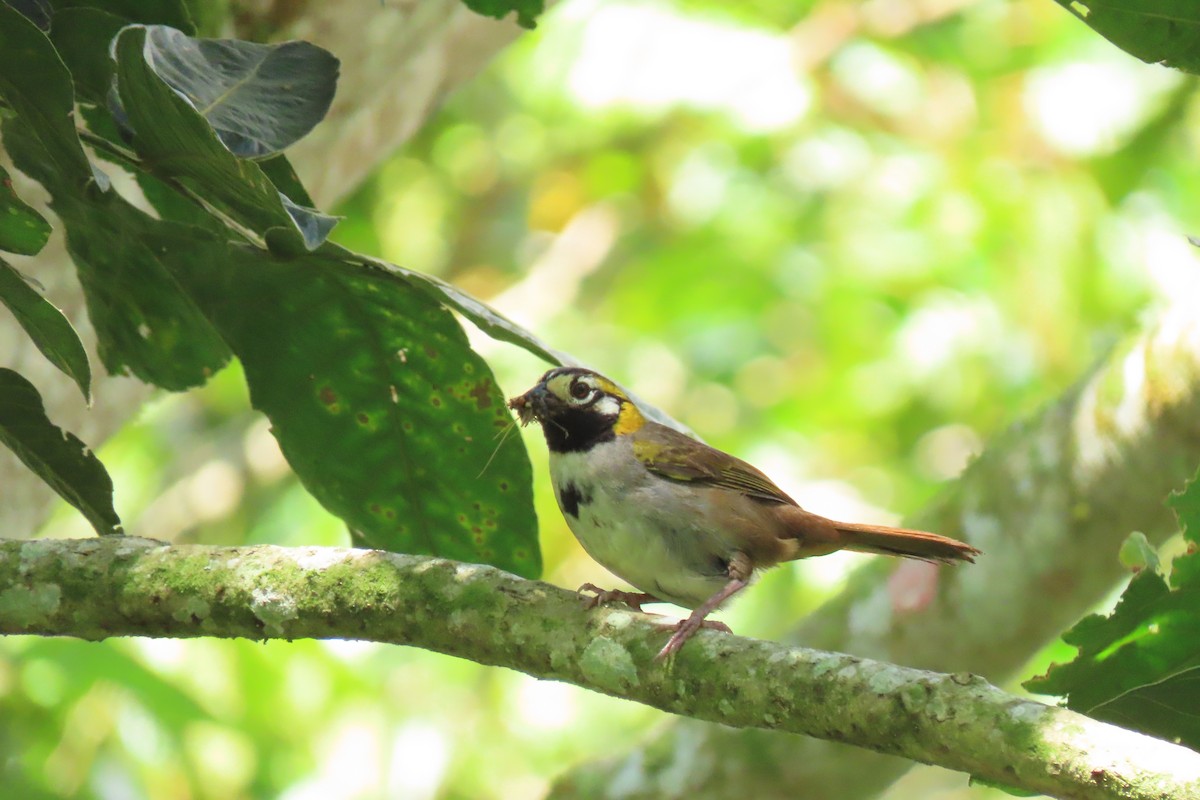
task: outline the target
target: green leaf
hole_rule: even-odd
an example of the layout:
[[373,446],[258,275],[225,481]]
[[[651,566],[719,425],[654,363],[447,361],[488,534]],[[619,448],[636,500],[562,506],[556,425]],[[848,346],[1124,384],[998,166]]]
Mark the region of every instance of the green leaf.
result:
[[464,0],[465,5],[477,14],[497,19],[502,19],[510,13],[516,13],[518,24],[527,29],[532,29],[536,27],[536,19],[544,10],[544,0]]
[[1148,63],[1158,63],[1194,74],[1200,74],[1200,5],[1193,0],[1055,0],[1061,5],[1119,48]]
[[112,482],[102,464],[78,438],[56,426],[46,417],[42,401],[35,387],[18,373],[0,367],[0,441],[12,450],[20,460],[84,515],[100,535],[121,534],[121,524],[112,504]]
[[213,234],[227,239],[230,235],[230,229],[222,220],[210,213],[206,209],[150,173],[138,171],[135,177],[144,195],[161,219],[182,223],[204,229]]
[[114,74],[114,65],[109,54],[110,43],[119,31],[131,21],[104,10],[92,8],[66,8],[55,13],[50,34],[50,39],[70,71],[76,92],[81,100],[100,105],[105,104]]
[[17,196],[8,173],[4,168],[0,166],[0,250],[27,255],[34,255],[43,248],[51,232],[51,226],[40,214],[24,202]]
[[64,204],[68,223],[68,248],[78,267],[91,318],[102,343],[98,351],[108,370],[115,374],[127,368],[142,380],[174,392],[201,385],[227,362],[230,353],[222,339],[171,276],[179,263],[202,265],[225,256],[225,243],[195,237],[187,226],[153,220],[118,198],[105,209],[88,204]]
[[92,167],[83,149],[74,127],[74,97],[70,74],[47,37],[36,25],[8,5],[0,2],[0,95],[30,130],[40,146],[44,158],[50,162],[63,181],[76,186],[85,185],[94,179]]
[[285,155],[279,154],[257,162],[267,176],[278,190],[297,204],[310,207],[315,207],[315,203],[301,182],[298,175]]
[[1090,711],[1091,715],[1124,727],[1149,733],[1164,739],[1177,740],[1193,748],[1200,742],[1200,665],[1194,665],[1169,672],[1156,683],[1139,686],[1098,705]]
[[212,207],[264,238],[274,233],[273,240],[287,252],[316,248],[323,240],[315,238],[332,226],[309,218],[314,213],[289,205],[256,162],[235,157],[218,139],[211,127],[189,102],[169,88],[149,67],[142,54],[148,28],[132,25],[121,32],[114,45],[120,98],[134,132],[133,146],[143,158],[145,167],[160,179],[176,182],[204,199]]
[[267,414],[286,457],[311,493],[350,526],[360,541],[373,547],[489,563],[529,577],[539,574],[540,563],[528,457],[519,437],[498,438],[513,424],[488,365],[471,350],[458,323],[446,309],[396,277],[350,265],[322,251],[286,261],[249,247],[238,247],[223,262],[186,264],[178,277],[208,313],[243,364],[255,407]]
[[5,142],[17,168],[46,185],[53,195],[52,206],[64,224],[68,250],[76,264],[93,326],[96,330],[101,361],[114,375],[128,370],[147,382],[175,391],[202,384],[228,360],[229,352],[221,338],[174,280],[171,269],[175,261],[204,263],[224,257],[226,248],[222,241],[196,235],[193,227],[153,219],[113,192],[79,191],[59,181],[60,176],[38,157],[37,146],[19,120],[6,120],[3,127]]
[[181,0],[52,0],[55,10],[53,24],[58,24],[58,15],[71,8],[86,8],[102,10],[133,23],[161,24],[173,27],[190,34],[194,32],[194,27],[185,3]]
[[53,13],[53,23],[48,36],[70,70],[79,99],[99,105],[106,104],[113,79],[115,66],[110,55],[111,42],[122,28],[132,23],[159,24],[179,29],[185,33],[192,33],[193,29],[182,3],[177,0],[91,0],[70,0],[69,7],[60,7]]
[[[425,293],[432,299],[460,313],[482,331],[494,339],[516,345],[554,365],[587,366],[571,355],[552,348],[529,330],[517,324],[482,301],[435,276],[410,270],[391,263],[354,253],[329,242],[322,247],[322,252],[336,255],[349,264],[354,264],[402,279]],[[626,390],[645,414],[653,420],[693,436],[695,432],[659,408]]]
[[43,31],[49,29],[52,10],[48,0],[3,0],[9,5],[16,9]]
[[1167,503],[1175,512],[1182,526],[1185,540],[1195,545],[1200,545],[1200,489],[1197,485],[1200,481],[1200,472],[1183,491],[1173,492],[1169,497]]
[[374,270],[403,279],[427,294],[430,298],[459,312],[485,333],[495,339],[517,345],[553,364],[576,363],[572,358],[551,348],[533,333],[509,319],[480,300],[435,276],[407,269],[391,263],[357,254],[331,244],[326,246],[326,252],[336,253],[349,263],[359,263]]
[[0,259],[0,299],[9,309],[40,351],[57,367],[76,382],[86,399],[90,399],[90,367],[85,350],[75,330],[60,310],[53,305],[34,289],[15,268]]
[[[337,254],[347,263],[360,265],[404,280],[425,293],[432,299],[458,312],[491,338],[518,346],[554,365],[587,366],[571,355],[551,347],[530,331],[509,319],[482,301],[435,276],[406,269],[391,263],[354,253],[333,244],[326,244],[321,252]],[[692,430],[656,406],[638,397],[632,392],[626,390],[643,412],[653,420],[695,437]]]
[[198,39],[166,26],[147,26],[143,54],[148,65],[168,86],[188,99],[212,127],[223,144],[241,158],[264,158],[278,153],[307,134],[326,115],[336,89],[340,62],[330,53],[308,42],[292,41],[268,45],[232,39]]
[[1200,473],[1181,494],[1173,495],[1169,503],[1175,508],[1192,544],[1188,553],[1174,560],[1169,583],[1160,573],[1147,569],[1134,576],[1110,616],[1090,615],[1064,634],[1063,640],[1079,649],[1074,662],[1053,665],[1046,675],[1025,683],[1031,691],[1066,696],[1068,706],[1091,716],[1166,739],[1178,739],[1193,749],[1200,749],[1200,558],[1194,539],[1200,531]]

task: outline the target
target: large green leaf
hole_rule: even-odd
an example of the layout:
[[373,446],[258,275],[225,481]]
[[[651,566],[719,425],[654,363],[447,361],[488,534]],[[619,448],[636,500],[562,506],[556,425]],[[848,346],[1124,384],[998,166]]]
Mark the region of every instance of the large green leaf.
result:
[[1169,581],[1150,568],[1135,575],[1111,615],[1086,617],[1063,636],[1065,642],[1079,648],[1075,661],[1053,666],[1046,675],[1024,684],[1032,691],[1066,696],[1068,706],[1097,718],[1167,739],[1178,739],[1188,746],[1200,750],[1200,551],[1200,473],[1183,493],[1173,496],[1170,503],[1175,508],[1189,542],[1189,552],[1174,561]]
[[184,0],[49,0],[54,9],[53,24],[57,23],[58,15],[69,9],[76,8],[100,9],[130,22],[149,23],[168,25],[188,33],[194,33],[194,27]]
[[120,98],[134,132],[133,145],[144,160],[144,167],[159,178],[182,185],[228,218],[287,252],[318,247],[331,226],[328,217],[287,202],[256,162],[236,157],[222,144],[209,124],[188,101],[168,87],[152,70],[144,57],[148,28],[133,25],[123,30],[114,44]]
[[277,154],[307,134],[326,115],[336,88],[339,62],[332,54],[308,42],[292,41],[268,45],[232,39],[198,39],[172,28],[160,25],[147,27],[143,54],[149,67],[171,88],[187,98],[210,124],[223,144],[241,158],[261,158]]
[[0,96],[27,125],[61,181],[74,186],[82,186],[93,180],[93,170],[76,133],[73,120],[74,110],[74,96],[69,72],[45,34],[31,21],[6,4],[0,2]]
[[105,103],[112,84],[115,66],[109,54],[111,41],[122,28],[132,21],[98,8],[67,8],[54,13],[50,39],[69,69],[79,100],[101,105]]
[[49,30],[52,9],[48,0],[2,0],[23,14],[41,30]]
[[90,318],[97,332],[100,359],[112,374],[128,370],[147,382],[175,391],[201,384],[227,361],[229,353],[219,335],[174,281],[170,267],[175,260],[202,263],[221,258],[225,250],[218,243],[205,247],[191,241],[190,227],[153,219],[113,192],[80,191],[59,181],[59,174],[38,158],[39,150],[21,120],[7,120],[3,126],[5,143],[16,166],[48,187],[54,198],[52,206],[65,225],[68,249],[77,267],[86,298]]
[[267,414],[288,460],[311,493],[346,522],[364,544],[396,551],[433,554],[491,564],[531,577],[541,569],[528,459],[519,437],[500,437],[512,423],[502,396],[486,363],[471,350],[458,323],[446,309],[404,281],[316,253],[291,260],[276,259],[258,248],[238,247],[221,263],[183,265],[178,277],[207,312],[244,365],[254,406]]
[[278,190],[293,201],[303,206],[314,207],[315,203],[301,182],[299,177],[292,165],[285,155],[279,154],[257,162]]
[[104,105],[109,99],[115,68],[111,55],[112,40],[123,27],[137,23],[165,25],[180,30],[180,36],[194,31],[181,2],[177,0],[132,0],[128,2],[111,2],[107,0],[63,0],[53,14],[53,23],[49,33],[50,39],[70,70],[78,97],[93,104]]
[[143,379],[174,390],[199,384],[224,363],[229,353],[207,322],[181,293],[162,263],[163,259],[201,257],[167,243],[157,249],[148,242],[158,223],[94,181],[92,170],[73,128],[73,94],[69,75],[44,34],[6,5],[0,5],[0,39],[13,48],[0,47],[0,87],[17,115],[3,121],[5,148],[21,170],[42,183],[53,194],[53,206],[66,227],[68,247],[75,259],[86,294],[91,318],[98,334],[100,356],[111,372],[129,369]]
[[76,382],[85,398],[90,398],[90,368],[86,353],[77,333],[61,311],[34,289],[15,268],[0,258],[0,298],[47,359]]
[[56,426],[46,417],[42,401],[35,387],[18,373],[0,367],[0,440],[24,463],[69,503],[79,509],[100,535],[121,533],[121,525],[112,503],[112,482],[100,461],[78,438]]
[[1147,63],[1159,63],[1195,74],[1200,74],[1200,5],[1193,0],[1055,0],[1061,5],[1115,45]]
[[517,345],[554,364],[575,363],[569,356],[553,349],[530,331],[514,322],[473,296],[435,276],[407,269],[391,263],[357,254],[333,244],[324,246],[322,252],[334,255],[347,264],[361,266],[400,278],[426,293],[430,298],[457,311],[488,335],[495,339]]
[[25,203],[17,196],[8,173],[4,168],[0,166],[0,250],[27,255],[33,255],[39,252],[45,244],[51,231],[51,226],[39,213]]

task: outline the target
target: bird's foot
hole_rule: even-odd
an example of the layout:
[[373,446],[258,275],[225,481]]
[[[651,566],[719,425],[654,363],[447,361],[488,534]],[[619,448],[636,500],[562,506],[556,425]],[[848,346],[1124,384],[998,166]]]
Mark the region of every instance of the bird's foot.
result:
[[731,628],[723,622],[712,620],[693,614],[687,618],[674,623],[667,623],[662,626],[673,630],[672,635],[666,644],[655,657],[655,662],[660,662],[679,651],[687,640],[691,638],[699,629],[706,628],[732,634]]
[[[642,604],[653,602],[663,602],[659,598],[644,592],[630,592],[619,590],[608,590],[602,589],[590,583],[585,583],[577,589],[583,598],[585,609],[592,609],[599,605],[615,602],[622,603],[639,612],[643,611]],[[589,592],[593,596],[587,596]]]

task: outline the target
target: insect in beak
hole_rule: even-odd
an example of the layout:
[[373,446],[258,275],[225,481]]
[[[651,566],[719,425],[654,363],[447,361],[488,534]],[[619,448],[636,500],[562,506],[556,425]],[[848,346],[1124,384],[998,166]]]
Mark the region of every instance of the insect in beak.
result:
[[543,416],[546,390],[539,384],[524,394],[510,399],[507,407],[517,412],[518,418],[522,426],[539,419]]

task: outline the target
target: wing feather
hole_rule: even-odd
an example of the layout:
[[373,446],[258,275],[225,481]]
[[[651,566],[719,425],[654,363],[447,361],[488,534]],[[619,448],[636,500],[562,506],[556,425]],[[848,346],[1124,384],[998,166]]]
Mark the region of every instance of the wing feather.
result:
[[636,458],[650,471],[672,480],[697,483],[732,490],[760,500],[793,505],[798,505],[762,472],[744,461],[689,437],[671,428],[655,423],[648,423],[634,434],[633,451]]

